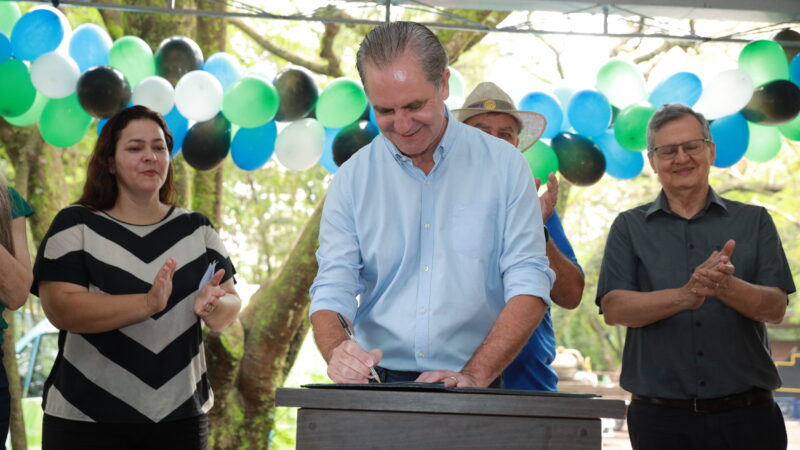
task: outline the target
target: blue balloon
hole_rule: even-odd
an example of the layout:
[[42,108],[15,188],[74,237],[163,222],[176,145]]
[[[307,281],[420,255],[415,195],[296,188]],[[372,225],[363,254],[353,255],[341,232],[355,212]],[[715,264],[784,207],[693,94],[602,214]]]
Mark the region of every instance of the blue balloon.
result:
[[224,90],[240,78],[241,72],[241,67],[237,59],[233,56],[224,52],[219,52],[210,56],[205,62],[202,69],[210,73],[221,82]]
[[740,112],[735,114],[716,119],[711,123],[710,128],[714,142],[716,143],[716,157],[714,162],[714,166],[722,168],[730,167],[739,161],[745,154],[748,146],[749,138],[749,129],[746,118]]
[[54,50],[59,46],[65,34],[64,28],[58,16],[52,11],[45,9],[38,9],[25,14],[18,20],[13,29],[11,37],[12,53],[14,57],[21,60],[32,61],[44,54]]
[[180,114],[176,107],[173,107],[172,109],[164,118],[173,136],[173,148],[171,154],[172,158],[176,157],[182,147],[184,139],[189,129],[188,120]]
[[81,25],[75,29],[70,40],[69,51],[70,56],[74,59],[82,73],[92,67],[102,65],[109,65],[109,51],[112,45],[112,41],[108,34],[103,28],[91,23],[87,23]]
[[371,104],[368,104],[369,116],[369,121],[375,128],[379,130],[378,132],[380,133],[380,130],[377,123],[377,119],[376,118],[374,109]]
[[0,33],[0,63],[4,62],[10,58],[12,52],[11,43],[6,34]]
[[657,109],[660,109],[663,105],[677,103],[692,106],[698,101],[702,93],[702,82],[698,76],[689,72],[678,72],[663,81],[654,89],[649,98],[649,102]]
[[605,133],[611,123],[612,113],[612,109],[610,104],[604,94],[594,90],[582,90],[573,95],[567,110],[567,116],[572,127],[581,135],[591,138]]
[[627,150],[620,145],[616,139],[615,134],[613,129],[609,129],[602,134],[596,137],[594,141],[600,149],[604,155],[606,160],[606,172],[610,175],[618,179],[630,179],[639,175],[644,167],[644,158],[641,151],[631,151]]
[[553,95],[543,92],[531,92],[523,97],[520,101],[518,106],[520,110],[536,112],[542,115],[546,118],[547,124],[544,132],[541,137],[547,139],[555,137],[561,130],[563,119],[563,113],[558,101]]
[[277,135],[277,128],[274,119],[264,125],[254,128],[240,128],[234,137],[231,146],[231,152],[234,163],[241,169],[249,171],[259,169],[267,162],[274,152]]
[[789,70],[790,76],[790,80],[799,86],[800,86],[800,53],[798,53],[792,60],[790,64]]
[[100,118],[97,123],[96,132],[98,136],[101,134],[103,128],[108,121],[110,119],[106,118]]
[[[325,128],[325,140],[322,154],[319,162],[322,167],[331,174],[335,174],[338,168],[333,159],[333,154],[332,150],[333,142],[336,136],[343,127],[341,128]],[[370,123],[374,118],[374,113],[370,105]]]

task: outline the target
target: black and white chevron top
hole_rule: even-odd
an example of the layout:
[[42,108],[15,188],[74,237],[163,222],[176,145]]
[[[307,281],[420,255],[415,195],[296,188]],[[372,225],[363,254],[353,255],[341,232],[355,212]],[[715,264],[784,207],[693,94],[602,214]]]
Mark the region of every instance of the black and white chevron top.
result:
[[46,382],[43,407],[46,414],[66,419],[110,423],[139,423],[162,422],[197,416],[209,411],[214,401],[207,377],[200,321],[192,309],[200,282],[211,261],[226,270],[223,281],[232,277],[235,271],[219,236],[205,215],[174,207],[160,222],[149,225],[132,225],[117,220],[104,213],[73,204],[59,212],[40,246],[35,265],[32,292],[37,295],[40,281],[62,281],[84,286],[90,291],[115,295],[147,292],[163,263],[171,256],[177,263],[172,293],[167,306],[163,311],[142,322],[104,333],[84,334],[61,331],[59,337],[59,352],[51,373]]

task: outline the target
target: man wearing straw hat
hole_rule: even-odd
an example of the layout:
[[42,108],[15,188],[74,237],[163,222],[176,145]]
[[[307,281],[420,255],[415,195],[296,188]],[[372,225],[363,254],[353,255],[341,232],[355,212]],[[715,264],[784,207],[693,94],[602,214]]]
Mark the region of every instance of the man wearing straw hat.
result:
[[[536,142],[544,130],[546,123],[544,117],[534,112],[517,110],[511,98],[493,82],[481,82],[468,96],[462,108],[451,111],[458,120],[508,142],[524,152]],[[579,305],[584,287],[584,278],[571,245],[565,234],[555,208],[558,186],[555,175],[550,173],[547,190],[539,199],[547,236],[546,250],[551,269],[556,273],[556,280],[550,294],[553,302],[567,309],[574,309]],[[504,372],[504,387],[512,389],[528,389],[550,391],[557,391],[558,376],[550,365],[555,357],[555,338],[549,309],[542,321],[520,353]],[[537,187],[540,182],[537,178]]]
[[[444,382],[447,387],[501,386],[500,375],[526,342],[548,309],[554,274],[548,267],[540,208],[526,161],[513,146],[454,120],[443,103],[449,94],[447,56],[438,38],[426,27],[412,22],[390,22],[372,29],[363,40],[356,57],[359,72],[382,133],[343,164],[329,186],[320,227],[319,270],[311,289],[310,315],[317,344],[328,365],[327,375],[338,383],[368,383],[373,368],[382,381]],[[337,318],[337,313],[355,326],[353,340]]]

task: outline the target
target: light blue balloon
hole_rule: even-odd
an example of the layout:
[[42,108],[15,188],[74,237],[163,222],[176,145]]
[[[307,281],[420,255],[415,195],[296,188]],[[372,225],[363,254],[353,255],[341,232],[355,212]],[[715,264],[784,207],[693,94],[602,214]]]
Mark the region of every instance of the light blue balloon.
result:
[[182,147],[184,139],[189,129],[188,120],[180,114],[176,107],[173,107],[172,109],[164,118],[173,136],[173,148],[171,154],[172,158],[176,157]]
[[18,20],[13,29],[11,37],[12,53],[14,57],[21,60],[32,61],[45,53],[55,50],[60,44],[65,34],[63,26],[58,16],[52,11],[45,9],[38,9],[25,14]]
[[0,63],[4,62],[10,58],[12,52],[11,43],[6,34],[0,33]]
[[568,118],[567,110],[572,97],[574,95],[575,91],[571,88],[567,86],[560,86],[552,91],[554,95],[558,100],[561,106],[563,117],[561,128],[562,131],[566,131],[570,129],[571,125]]
[[649,101],[658,111],[663,105],[676,103],[689,106],[693,106],[699,99],[702,93],[702,82],[698,76],[689,72],[678,72],[663,81],[654,89],[649,98]]
[[231,146],[231,152],[234,163],[241,169],[249,171],[255,170],[262,167],[267,162],[274,152],[277,135],[277,128],[274,119],[264,125],[254,128],[240,128],[234,137]]
[[210,56],[205,62],[202,69],[210,73],[221,82],[224,91],[233,83],[239,79],[242,71],[239,61],[233,56],[224,52],[219,52]]
[[716,157],[713,165],[717,167],[724,168],[729,167],[737,163],[744,155],[747,149],[750,135],[747,121],[741,113],[731,115],[716,119],[711,123],[710,128],[714,142],[716,143]]
[[546,118],[547,124],[544,132],[541,138],[550,139],[560,132],[563,120],[563,113],[557,99],[551,94],[544,92],[531,92],[523,97],[520,101],[518,106],[520,110],[536,112],[542,115]]
[[592,138],[603,134],[608,128],[611,122],[612,114],[612,109],[610,103],[604,95],[598,91],[592,90],[583,90],[575,93],[572,97],[567,110],[567,116],[572,127],[580,134],[586,137]]
[[[333,142],[336,136],[342,128],[325,128],[325,140],[322,154],[319,162],[322,167],[331,174],[335,174],[338,169],[338,167],[333,160],[332,149]],[[370,105],[371,121],[374,117],[374,113]]]
[[96,24],[87,23],[81,25],[75,29],[70,40],[69,51],[70,56],[74,59],[82,73],[94,66],[109,65],[109,51],[113,43],[107,32]]
[[610,175],[618,179],[630,179],[639,175],[644,167],[644,158],[641,152],[627,150],[620,145],[617,141],[613,129],[608,129],[602,134],[593,139],[605,156],[606,164],[606,172]]
[[790,80],[799,86],[800,86],[800,53],[798,53],[792,60],[789,67]]

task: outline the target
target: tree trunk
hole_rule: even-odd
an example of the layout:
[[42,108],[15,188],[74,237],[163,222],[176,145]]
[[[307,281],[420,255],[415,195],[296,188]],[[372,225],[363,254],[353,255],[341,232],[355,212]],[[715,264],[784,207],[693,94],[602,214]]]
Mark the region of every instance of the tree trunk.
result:
[[236,379],[236,390],[231,390],[224,402],[226,407],[217,411],[221,416],[212,431],[212,444],[215,449],[264,448],[269,441],[269,435],[274,423],[274,401],[275,389],[281,386],[297,355],[296,349],[308,330],[309,287],[317,271],[315,252],[318,245],[318,237],[322,206],[320,202],[295,245],[288,259],[273,282],[262,286],[252,297],[248,306],[240,318],[244,331],[245,338],[243,355]]

